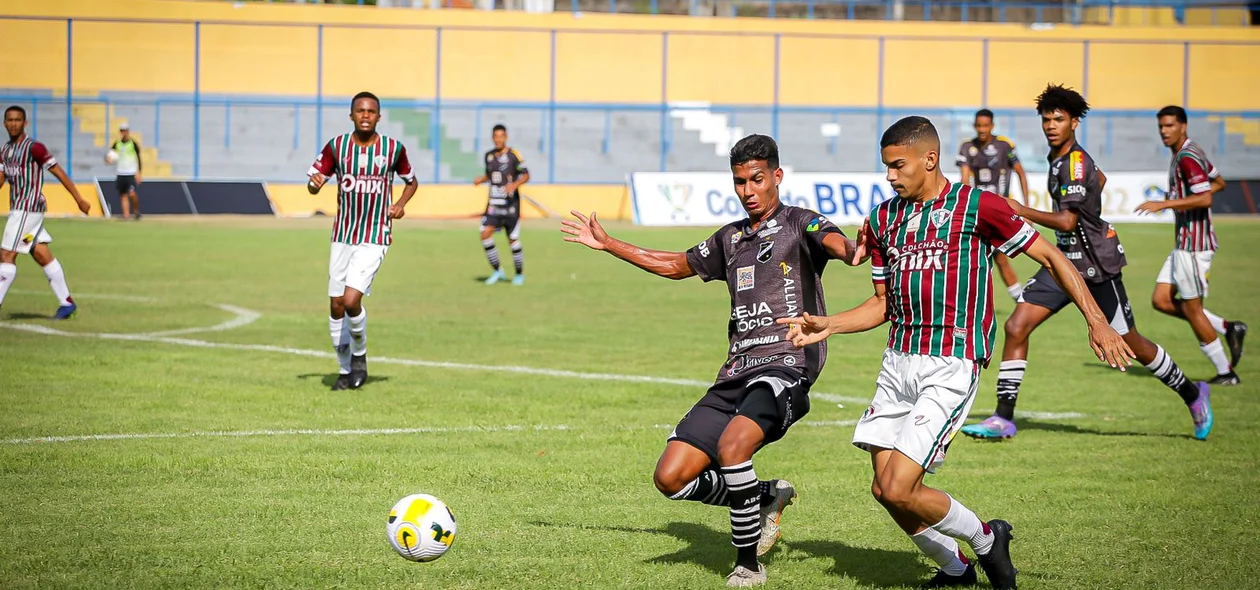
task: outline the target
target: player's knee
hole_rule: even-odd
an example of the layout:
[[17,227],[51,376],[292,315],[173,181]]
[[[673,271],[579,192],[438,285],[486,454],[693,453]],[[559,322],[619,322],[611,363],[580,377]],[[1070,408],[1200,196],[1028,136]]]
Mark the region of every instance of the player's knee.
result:
[[342,298],[332,298],[330,301],[330,315],[335,318],[344,316],[345,312],[345,306]]
[[653,476],[654,485],[661,494],[667,497],[672,497],[680,492],[689,482],[684,480],[685,476],[680,469],[665,467],[658,467]]
[[1004,324],[1004,330],[1007,340],[1014,340],[1021,341],[1026,339],[1029,331],[1029,326],[1024,320],[1017,315],[1011,315]]
[[877,500],[884,506],[905,512],[910,510],[914,502],[914,487],[892,481],[887,481],[876,484],[879,489]]
[[876,501],[882,504],[883,502],[883,491],[878,479],[873,479],[871,487],[871,491],[872,495]]
[[1151,303],[1153,308],[1156,310],[1166,314],[1171,314],[1175,312],[1175,306],[1171,296],[1168,294],[1160,292],[1155,292],[1152,296]]

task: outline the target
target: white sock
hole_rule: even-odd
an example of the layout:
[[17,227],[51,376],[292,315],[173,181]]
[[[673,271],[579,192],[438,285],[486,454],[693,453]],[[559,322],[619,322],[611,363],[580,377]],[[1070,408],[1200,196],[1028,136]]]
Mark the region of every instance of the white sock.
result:
[[336,319],[329,317],[329,330],[334,350],[337,356],[339,367],[339,374],[346,375],[350,373],[350,366],[351,358],[348,346],[343,348],[343,343],[347,342],[349,336],[345,333],[348,328],[344,325],[344,319]]
[[350,334],[350,353],[354,356],[361,356],[366,354],[367,348],[366,324],[367,320],[366,308],[362,307],[360,313],[357,317],[351,316],[347,316]]
[[1215,367],[1218,375],[1228,374],[1233,371],[1220,339],[1216,338],[1213,342],[1206,344],[1201,343],[1200,347],[1202,351],[1213,364]]
[[944,534],[959,539],[967,540],[978,555],[986,555],[990,550],[994,540],[994,536],[987,526],[970,510],[951,497],[951,504],[947,515],[938,523],[931,527]]
[[966,570],[967,562],[962,559],[956,540],[943,534],[929,527],[920,532],[909,536],[916,546],[948,575],[953,576],[961,576]]
[[56,297],[59,299],[59,305],[64,306],[71,305],[73,302],[65,278],[63,270],[58,260],[54,259],[53,261],[43,267],[44,272]]
[[0,263],[0,304],[2,304],[9,289],[15,279],[17,272],[17,266],[14,264],[4,263]]
[[1008,286],[1007,290],[1010,295],[1013,299],[1018,300],[1022,294],[1023,290],[1023,284],[1019,283],[1013,284],[1015,285]]
[[1216,315],[1205,308],[1202,311],[1213,328],[1218,334],[1223,335],[1226,333],[1226,320],[1220,316]]

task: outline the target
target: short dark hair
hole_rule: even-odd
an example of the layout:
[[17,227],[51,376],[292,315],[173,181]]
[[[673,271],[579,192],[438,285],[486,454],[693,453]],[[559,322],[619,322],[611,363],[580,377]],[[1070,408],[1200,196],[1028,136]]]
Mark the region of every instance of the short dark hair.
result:
[[1039,114],[1049,113],[1060,110],[1068,114],[1071,118],[1076,119],[1084,118],[1090,110],[1090,106],[1081,94],[1074,90],[1061,85],[1051,84],[1036,98],[1036,109]]
[[26,120],[27,116],[26,110],[22,106],[16,105],[12,105],[7,107],[5,111],[5,115],[7,118],[7,114],[12,111],[16,111],[20,113],[24,121]]
[[505,125],[501,124],[496,124],[492,129],[492,134],[495,132],[502,131],[507,134],[507,129]]
[[990,109],[985,108],[978,110],[975,114],[975,118],[986,117],[992,119],[994,118],[994,114]]
[[374,94],[368,91],[360,92],[354,96],[351,102],[351,110],[353,110],[355,103],[359,100],[364,98],[373,100],[377,105],[379,112],[380,108],[380,101],[378,97]]
[[1157,114],[1157,120],[1166,116],[1172,116],[1176,118],[1177,122],[1184,124],[1187,123],[1188,119],[1185,109],[1179,106],[1172,105],[1162,108]]
[[927,142],[934,145],[939,150],[940,142],[938,132],[929,119],[921,116],[909,116],[899,120],[892,125],[883,133],[880,144],[881,149],[893,146],[909,146]]
[[757,134],[753,134],[740,139],[729,151],[730,166],[732,167],[752,161],[765,160],[771,170],[779,168],[779,154],[776,142],[769,136]]

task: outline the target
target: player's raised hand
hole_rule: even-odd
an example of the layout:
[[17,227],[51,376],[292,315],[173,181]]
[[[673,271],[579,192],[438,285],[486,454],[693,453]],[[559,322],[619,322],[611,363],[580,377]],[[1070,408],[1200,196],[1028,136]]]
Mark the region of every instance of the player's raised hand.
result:
[[405,215],[405,211],[403,207],[399,205],[395,204],[388,207],[388,215],[390,219],[402,219]]
[[1134,211],[1140,215],[1143,214],[1152,214],[1157,213],[1165,208],[1165,203],[1158,201],[1150,201],[1148,200],[1139,205]]
[[1132,364],[1131,359],[1135,358],[1135,354],[1119,334],[1109,325],[1101,323],[1097,325],[1089,325],[1089,338],[1091,347],[1100,360],[1123,372]]
[[562,220],[561,231],[566,234],[565,241],[579,243],[596,250],[604,250],[609,236],[597,220],[597,214],[593,211],[588,218],[575,210],[570,213],[579,221],[567,220]]
[[855,265],[862,263],[869,255],[869,245],[868,240],[870,231],[870,221],[868,216],[864,221],[862,226],[859,231],[855,244],[853,259]]
[[825,340],[831,334],[828,316],[819,316],[806,313],[802,316],[776,319],[776,323],[789,326],[788,333],[786,339],[799,348]]

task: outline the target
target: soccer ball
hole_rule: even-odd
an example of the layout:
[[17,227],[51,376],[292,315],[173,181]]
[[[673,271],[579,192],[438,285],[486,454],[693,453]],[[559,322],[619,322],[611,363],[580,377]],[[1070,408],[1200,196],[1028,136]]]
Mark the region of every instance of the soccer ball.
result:
[[107,163],[112,164],[117,163],[119,155],[115,150],[111,149],[107,153],[105,157]]
[[443,502],[428,494],[414,494],[405,497],[396,503],[389,513],[387,528],[388,540],[395,551],[404,558],[411,561],[426,562],[436,560],[449,550],[456,536],[456,523],[453,514]]

